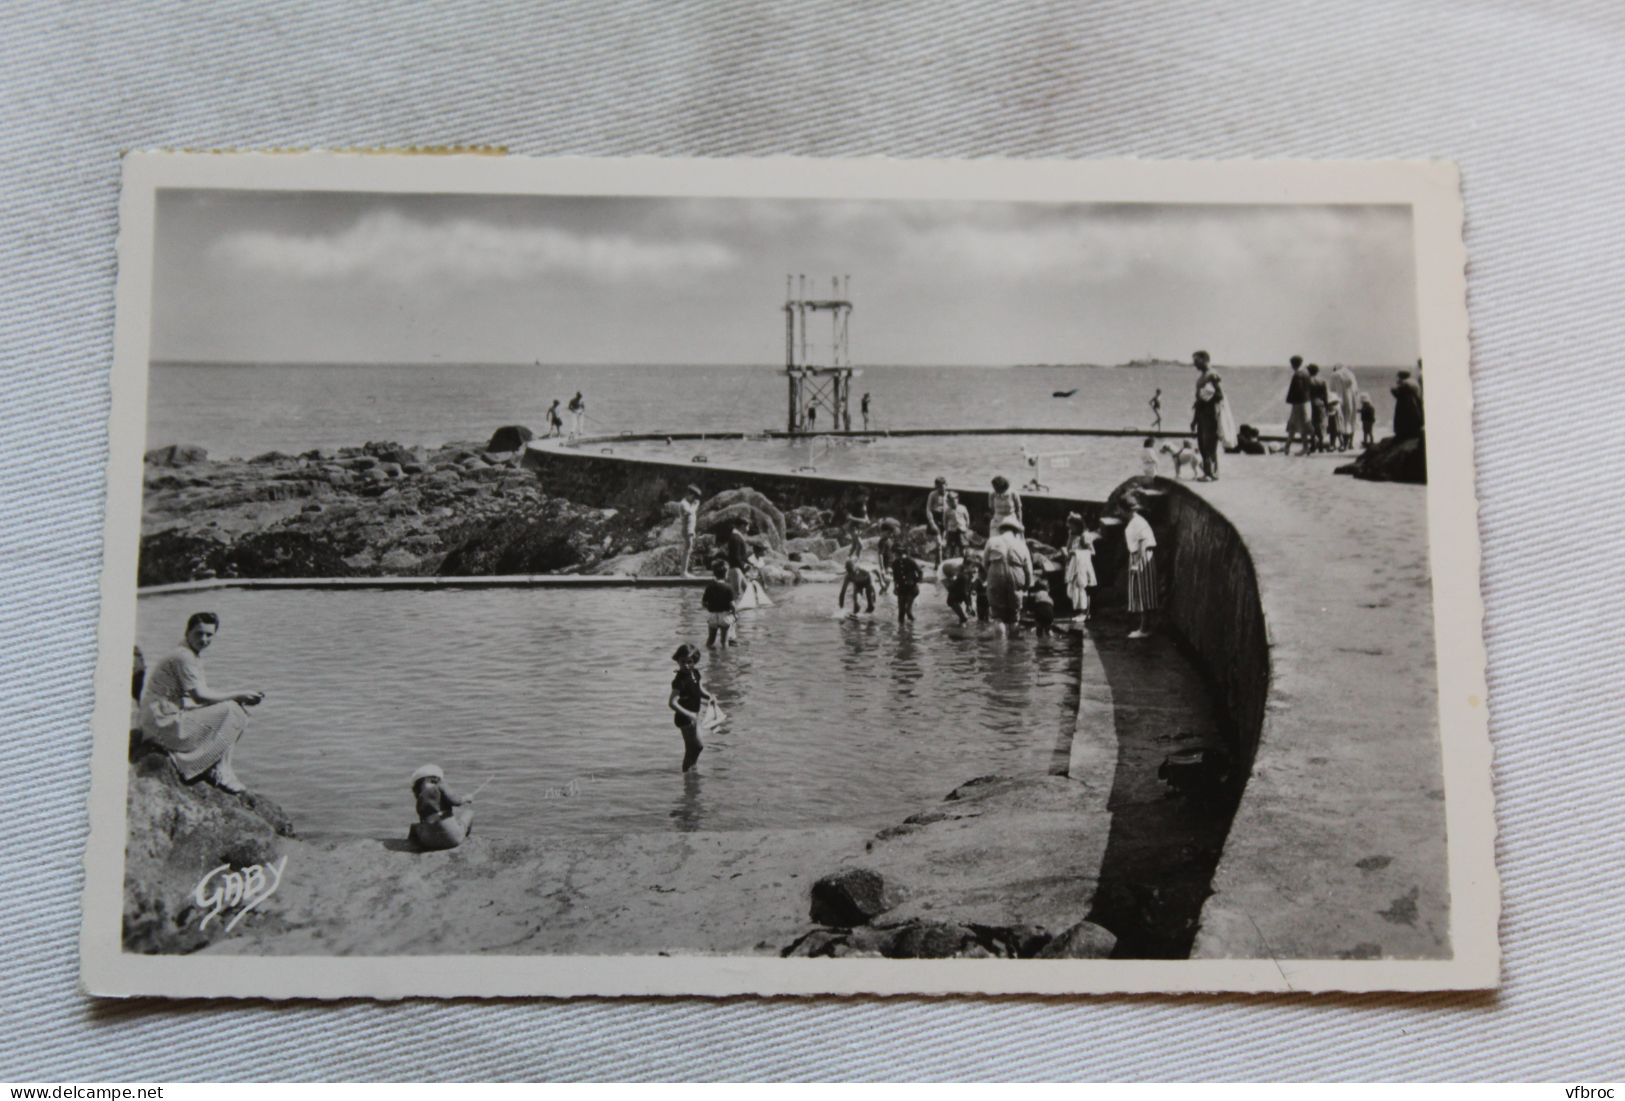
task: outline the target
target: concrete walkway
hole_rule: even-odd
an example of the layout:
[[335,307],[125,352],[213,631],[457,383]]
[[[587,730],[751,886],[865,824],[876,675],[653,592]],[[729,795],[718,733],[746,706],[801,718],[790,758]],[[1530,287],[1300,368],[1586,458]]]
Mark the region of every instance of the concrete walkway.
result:
[[1444,796],[1436,706],[1435,653],[1427,538],[1426,487],[1361,481],[1332,473],[1345,456],[1225,458],[1221,482],[1189,484],[1231,520],[1251,551],[1271,636],[1272,686],[1260,749],[1214,880],[1215,894],[1204,908],[1193,955],[1202,958],[1437,958],[1450,956]]

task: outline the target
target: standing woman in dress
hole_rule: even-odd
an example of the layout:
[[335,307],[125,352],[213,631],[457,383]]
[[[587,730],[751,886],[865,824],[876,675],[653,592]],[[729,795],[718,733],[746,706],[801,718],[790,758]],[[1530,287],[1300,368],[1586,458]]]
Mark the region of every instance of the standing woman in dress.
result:
[[1149,624],[1150,616],[1158,607],[1158,585],[1154,557],[1156,539],[1150,524],[1144,517],[1140,500],[1131,494],[1123,498],[1122,505],[1131,512],[1124,534],[1129,556],[1128,612],[1139,615],[1139,626],[1127,636],[1131,639],[1145,638],[1150,634]]
[[219,628],[219,619],[213,612],[198,612],[188,619],[182,646],[160,660],[147,676],[140,700],[140,723],[143,735],[166,750],[184,780],[189,782],[206,773],[213,784],[233,794],[246,790],[231,768],[232,750],[248,724],[245,708],[256,705],[265,697],[262,691],[229,692],[213,691],[207,686],[200,658]]
[[1002,476],[996,476],[991,480],[992,490],[989,496],[990,521],[989,526],[989,539],[997,535],[1001,523],[1008,518],[1013,518],[1020,524],[1022,520],[1022,509],[1020,495],[1010,488],[1010,483]]
[[1034,564],[1025,540],[1021,521],[1013,516],[1006,516],[1000,521],[993,537],[989,539],[984,549],[987,577],[988,599],[999,637],[1004,637],[1015,629],[1020,614],[1022,594],[1032,587],[1034,580]]

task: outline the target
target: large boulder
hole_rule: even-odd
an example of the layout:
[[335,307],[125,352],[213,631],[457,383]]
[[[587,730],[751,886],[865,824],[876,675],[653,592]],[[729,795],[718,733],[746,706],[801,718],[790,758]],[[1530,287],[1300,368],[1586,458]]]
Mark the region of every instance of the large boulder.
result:
[[786,519],[781,510],[768,498],[757,490],[747,487],[740,487],[720,492],[702,503],[697,518],[698,524],[702,529],[712,527],[731,510],[736,510],[738,505],[747,505],[759,519],[755,521],[756,533],[765,534],[770,530],[775,536],[774,547],[782,548],[786,533]]
[[826,926],[849,927],[864,924],[896,904],[896,892],[890,888],[880,873],[866,868],[854,867],[841,869],[814,882],[810,894],[810,917],[814,921]]
[[485,449],[489,452],[512,452],[522,450],[528,442],[534,438],[534,433],[527,427],[520,425],[508,425],[500,427],[494,431]]
[[[147,953],[183,953],[193,951],[223,935],[231,913],[202,925],[206,912],[197,902],[198,886],[207,874],[223,865],[237,871],[274,864],[283,853],[283,839],[294,836],[293,822],[274,802],[258,794],[231,795],[205,781],[184,783],[165,752],[142,741],[138,732],[133,732],[128,776],[123,941],[127,951]],[[245,922],[260,920],[260,915],[250,913]]]
[[1336,468],[1336,474],[1350,474],[1363,480],[1390,481],[1417,484],[1427,484],[1425,441],[1425,435],[1419,438],[1390,437],[1382,440],[1365,450],[1352,462]]
[[180,466],[207,461],[207,451],[199,446],[175,444],[150,450],[144,455],[145,463],[162,466]]

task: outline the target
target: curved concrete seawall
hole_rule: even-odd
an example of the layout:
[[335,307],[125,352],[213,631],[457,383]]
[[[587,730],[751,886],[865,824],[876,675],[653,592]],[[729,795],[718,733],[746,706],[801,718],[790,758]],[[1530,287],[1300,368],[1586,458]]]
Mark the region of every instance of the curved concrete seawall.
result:
[[[680,497],[684,486],[693,484],[707,496],[746,484],[768,496],[786,510],[807,505],[840,511],[866,499],[871,516],[894,516],[912,523],[924,523],[928,484],[774,472],[719,465],[668,462],[615,453],[616,445],[634,439],[664,439],[660,436],[587,439],[578,447],[532,445],[525,454],[524,465],[538,473],[547,492],[562,495],[586,505],[653,510]],[[1099,515],[1102,503],[1067,497],[1033,494],[1022,497],[1029,537],[1052,543],[1064,541],[1065,516],[1072,510],[1091,518]],[[987,488],[955,487],[971,511],[973,527],[983,528],[988,519],[984,509]]]

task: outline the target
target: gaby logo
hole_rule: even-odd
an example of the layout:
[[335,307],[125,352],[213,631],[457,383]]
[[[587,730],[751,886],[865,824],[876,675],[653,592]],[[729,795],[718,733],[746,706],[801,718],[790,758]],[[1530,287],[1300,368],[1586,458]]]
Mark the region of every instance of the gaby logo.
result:
[[256,864],[234,871],[230,864],[222,864],[205,874],[194,889],[194,902],[204,912],[198,926],[201,931],[225,911],[236,907],[236,912],[225,925],[224,930],[229,933],[246,915],[275,893],[280,883],[288,858],[284,853],[278,860],[264,864]]

